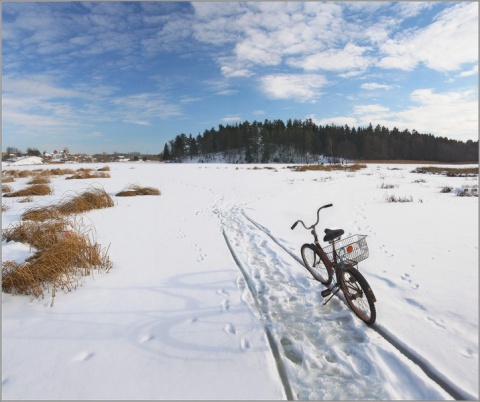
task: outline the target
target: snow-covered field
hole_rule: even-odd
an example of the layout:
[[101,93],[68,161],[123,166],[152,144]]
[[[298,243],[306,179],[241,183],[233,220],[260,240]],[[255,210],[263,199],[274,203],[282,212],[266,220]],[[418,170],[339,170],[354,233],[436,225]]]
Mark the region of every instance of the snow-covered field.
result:
[[[115,207],[84,213],[83,222],[94,227],[97,242],[109,247],[112,270],[86,278],[80,287],[69,293],[57,294],[52,308],[50,294],[38,301],[27,296],[2,294],[2,399],[252,399],[478,399],[478,198],[439,192],[444,187],[478,186],[478,178],[462,178],[410,173],[417,165],[371,165],[357,172],[294,172],[283,165],[255,166],[250,165],[127,163],[109,165],[111,178],[80,180],[52,179],[53,196],[35,197],[33,203],[20,203],[14,198],[2,198],[8,210],[2,214],[2,229],[18,221],[25,208],[53,203],[72,190],[81,192],[90,185],[101,186],[114,198]],[[333,202],[333,207],[322,211],[320,227],[343,228],[347,234],[366,234],[371,256],[359,266],[377,296],[377,322],[369,328],[346,306],[343,297],[335,297],[324,307],[320,293],[323,288],[298,261],[300,246],[312,238],[300,225],[293,231],[289,228],[298,218],[313,224],[318,206]],[[162,196],[115,197],[127,184],[158,187]],[[22,261],[30,252],[28,245],[2,242],[2,259]],[[387,203],[388,196],[412,197],[413,202]],[[28,179],[16,179],[11,188],[22,189]],[[3,169],[34,169],[40,166],[4,166]],[[86,165],[62,165],[75,169]],[[381,188],[382,184],[394,185],[391,189]],[[101,164],[87,165],[98,169]]]

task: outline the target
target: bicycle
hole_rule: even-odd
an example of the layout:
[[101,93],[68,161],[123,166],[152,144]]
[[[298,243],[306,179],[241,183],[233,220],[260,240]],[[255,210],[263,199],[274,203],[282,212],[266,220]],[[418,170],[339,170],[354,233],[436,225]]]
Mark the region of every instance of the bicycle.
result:
[[[368,258],[369,253],[365,235],[353,235],[343,239],[341,238],[344,233],[344,229],[325,229],[324,242],[328,242],[329,246],[322,248],[319,242],[316,230],[320,217],[320,210],[330,207],[334,204],[328,204],[317,209],[317,222],[308,228],[302,220],[297,220],[290,229],[294,230],[299,222],[308,230],[310,230],[314,238],[314,243],[306,243],[301,246],[301,256],[306,268],[316,280],[328,287],[321,292],[323,298],[330,296],[322,305],[326,305],[341,289],[349,306],[358,317],[368,325],[372,325],[376,321],[375,296],[367,281],[358,269],[358,263]],[[334,276],[336,280],[332,283]]]

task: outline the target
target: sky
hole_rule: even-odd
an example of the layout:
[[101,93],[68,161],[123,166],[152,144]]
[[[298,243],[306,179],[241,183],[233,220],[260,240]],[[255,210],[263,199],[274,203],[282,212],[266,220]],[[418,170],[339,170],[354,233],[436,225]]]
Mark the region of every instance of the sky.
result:
[[41,2],[2,2],[2,7],[2,151],[11,146],[24,151],[29,147],[48,152],[68,148],[71,153],[136,152],[155,154],[162,152],[165,144],[181,133],[195,136],[217,126],[246,121],[309,119],[320,125],[333,124],[365,127],[369,124],[416,131],[464,141],[478,139],[478,2],[243,2]]

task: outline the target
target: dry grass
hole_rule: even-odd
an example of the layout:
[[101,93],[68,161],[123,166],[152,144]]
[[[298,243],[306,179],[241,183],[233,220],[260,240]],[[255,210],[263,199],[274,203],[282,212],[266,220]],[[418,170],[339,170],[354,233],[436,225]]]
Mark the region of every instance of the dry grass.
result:
[[69,174],[73,174],[75,172],[71,169],[67,169],[53,168],[46,172],[45,174],[49,174],[57,176],[60,176]]
[[26,203],[33,202],[33,198],[32,196],[29,196],[22,198],[17,201],[20,203]]
[[39,184],[48,184],[50,183],[50,179],[49,178],[45,176],[40,176],[38,175],[34,177],[29,181],[26,183],[30,185]]
[[389,203],[398,203],[413,202],[413,198],[412,196],[406,197],[408,196],[404,196],[402,197],[394,195],[389,195],[391,196],[387,196],[386,199]]
[[14,177],[10,176],[5,176],[3,177],[2,178],[2,183],[10,183],[15,181]]
[[74,193],[76,194],[64,198],[56,205],[34,208],[28,209],[21,217],[22,220],[44,221],[51,219],[57,219],[61,216],[86,212],[95,209],[100,209],[114,206],[114,203],[112,199],[104,189],[92,188],[81,194]]
[[94,269],[108,271],[112,266],[106,251],[84,234],[73,231],[69,232],[64,232],[60,230],[53,234],[48,233],[45,237],[52,240],[46,247],[36,252],[33,256],[21,263],[13,261],[2,262],[2,291],[7,293],[31,295],[37,298],[44,296],[44,290],[52,290],[52,305],[56,289],[70,291],[74,289],[80,277],[90,275]]
[[104,189],[93,188],[84,192],[84,193],[65,198],[58,206],[57,208],[60,214],[64,215],[71,214],[77,214],[89,211],[95,209],[99,209],[113,207],[114,203],[112,199]]
[[97,169],[97,171],[101,172],[102,171],[110,171],[110,167],[109,166],[105,166],[105,167]]
[[48,185],[42,184],[38,184],[34,185],[31,185],[23,189],[3,195],[5,197],[16,197],[37,196],[43,196],[52,194],[52,190]]
[[368,167],[364,164],[343,165],[339,164],[333,164],[331,165],[310,165],[292,166],[288,166],[291,170],[300,172],[311,171],[340,171],[355,172],[362,169]]
[[31,221],[20,221],[17,225],[12,225],[2,231],[2,241],[4,240],[8,242],[13,241],[29,244],[39,250],[43,250],[47,248],[58,241],[61,232],[65,230],[66,222],[62,220],[56,220],[47,222]]
[[44,290],[52,291],[52,305],[55,295],[56,288],[69,291],[76,287],[80,278],[91,274],[93,270],[103,270],[108,271],[112,266],[106,250],[93,240],[93,230],[89,229],[80,230],[84,226],[68,217],[73,215],[93,209],[109,207],[114,205],[110,196],[103,189],[93,188],[83,193],[65,198],[57,205],[29,209],[23,214],[19,223],[10,226],[2,232],[2,240],[19,242],[28,244],[36,249],[36,254],[21,263],[7,261],[2,263],[2,290],[7,293],[31,295],[37,298],[44,296]]
[[13,178],[23,178],[31,176],[34,173],[30,170],[20,170],[16,169],[18,170],[8,170],[2,171],[2,175],[4,175]]
[[40,207],[30,208],[25,211],[21,216],[21,220],[26,221],[24,220],[35,221],[44,221],[52,219],[59,219],[60,215],[56,208],[51,206],[46,206],[44,207]]
[[76,174],[66,177],[67,180],[72,179],[87,179],[110,178],[109,174],[102,171],[94,172],[93,172],[89,169],[79,169]]
[[12,187],[11,187],[7,185],[2,185],[2,193],[7,193],[12,192]]
[[153,195],[161,195],[160,191],[156,188],[150,187],[141,187],[137,185],[129,185],[123,190],[116,194],[116,196],[124,197],[127,196]]
[[434,166],[427,166],[425,167],[418,167],[411,173],[423,173],[430,174],[445,175],[449,177],[470,177],[477,176],[479,172],[479,167],[459,168],[440,167]]
[[6,211],[10,208],[7,204],[3,203],[2,204],[1,211],[2,213]]

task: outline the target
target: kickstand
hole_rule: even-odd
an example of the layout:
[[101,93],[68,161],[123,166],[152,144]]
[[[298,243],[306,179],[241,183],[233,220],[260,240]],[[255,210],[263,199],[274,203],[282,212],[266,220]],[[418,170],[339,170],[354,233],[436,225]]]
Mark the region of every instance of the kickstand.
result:
[[337,287],[336,288],[331,295],[323,304],[324,305],[326,305],[335,295],[340,289],[341,288]]

